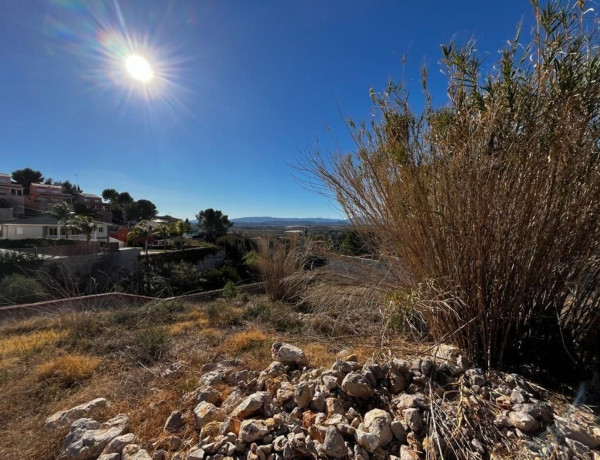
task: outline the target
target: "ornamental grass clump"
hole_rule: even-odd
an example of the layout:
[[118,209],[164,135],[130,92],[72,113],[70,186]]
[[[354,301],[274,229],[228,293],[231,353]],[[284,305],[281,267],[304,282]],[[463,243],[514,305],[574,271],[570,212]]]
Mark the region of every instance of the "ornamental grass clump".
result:
[[443,66],[448,83],[448,104],[435,108],[427,89],[427,74],[423,72],[425,108],[417,114],[409,105],[407,90],[400,84],[391,84],[383,94],[371,93],[378,115],[371,124],[350,124],[357,147],[352,153],[326,157],[317,152],[310,160],[308,171],[316,174],[337,199],[358,230],[368,237],[395,277],[397,288],[410,294],[414,305],[426,319],[432,339],[452,342],[477,363],[489,367],[537,362],[540,366],[565,365],[569,363],[598,364],[600,313],[600,63],[597,16],[582,0],[571,8],[552,1],[543,9],[534,1],[535,25],[530,43],[522,43],[519,32],[502,52],[495,66],[483,65],[473,44],[443,46]]

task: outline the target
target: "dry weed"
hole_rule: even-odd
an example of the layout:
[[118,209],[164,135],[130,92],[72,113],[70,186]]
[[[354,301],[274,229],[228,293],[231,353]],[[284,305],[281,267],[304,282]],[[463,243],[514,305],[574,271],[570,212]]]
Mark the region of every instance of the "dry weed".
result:
[[79,384],[83,381],[92,377],[94,373],[101,363],[100,359],[90,356],[76,355],[69,354],[60,356],[38,365],[35,369],[36,378],[41,382],[55,382],[67,387]]

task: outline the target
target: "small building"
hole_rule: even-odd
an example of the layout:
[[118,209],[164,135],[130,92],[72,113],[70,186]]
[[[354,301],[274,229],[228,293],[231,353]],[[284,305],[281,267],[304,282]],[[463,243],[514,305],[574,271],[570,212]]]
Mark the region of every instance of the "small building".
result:
[[112,222],[112,212],[109,204],[103,202],[102,198],[97,195],[89,193],[83,193],[75,199],[77,201],[83,204],[92,211],[94,218],[100,221],[105,222]]
[[24,215],[25,210],[23,186],[20,184],[13,182],[10,175],[5,173],[0,173],[0,199],[3,199],[10,203],[14,216],[20,216]]
[[47,211],[52,206],[60,203],[65,202],[72,208],[72,201],[73,197],[71,195],[63,193],[61,185],[34,184],[32,183],[29,190],[29,194],[25,196],[25,206],[27,210],[42,212]]
[[[44,216],[20,219],[1,223],[0,225],[2,237],[13,240],[32,238],[59,239],[59,231],[60,233],[60,239],[67,238],[67,227],[63,224],[59,224],[56,218],[45,214]],[[109,241],[108,232],[108,223],[95,221],[96,228],[91,237],[91,241]],[[87,236],[80,234],[75,234],[68,232],[68,238],[75,240],[85,240]]]

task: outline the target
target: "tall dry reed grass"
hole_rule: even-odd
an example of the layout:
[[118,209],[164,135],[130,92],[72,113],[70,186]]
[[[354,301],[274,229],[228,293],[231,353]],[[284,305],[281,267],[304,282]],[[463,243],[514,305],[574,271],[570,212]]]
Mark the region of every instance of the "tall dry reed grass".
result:
[[533,2],[536,22],[530,43],[523,43],[517,33],[494,67],[483,66],[473,44],[443,46],[443,65],[448,81],[449,105],[435,109],[427,89],[427,76],[424,70],[425,109],[418,114],[409,107],[408,93],[402,85],[391,84],[383,94],[371,93],[379,115],[372,124],[350,124],[356,143],[355,152],[329,157],[316,152],[304,169],[315,176],[333,193],[358,230],[371,239],[380,256],[396,277],[396,285],[417,300],[416,306],[425,317],[432,337],[453,342],[476,362],[489,367],[526,362],[534,355],[546,364],[561,355],[578,362],[598,364],[600,309],[600,60],[596,17],[583,1],[570,8],[552,1],[545,9]]

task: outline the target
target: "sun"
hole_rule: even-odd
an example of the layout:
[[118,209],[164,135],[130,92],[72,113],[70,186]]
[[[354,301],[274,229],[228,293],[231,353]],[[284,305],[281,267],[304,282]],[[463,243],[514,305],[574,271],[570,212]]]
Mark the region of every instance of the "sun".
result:
[[144,57],[137,55],[131,55],[126,58],[125,65],[127,71],[132,78],[141,82],[146,83],[153,79],[154,73],[148,61]]

